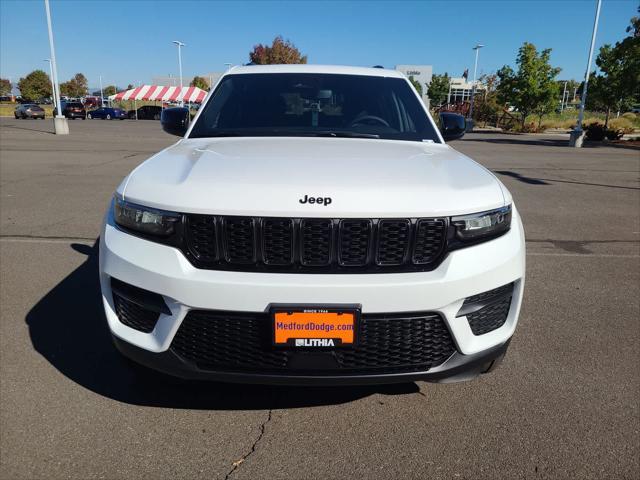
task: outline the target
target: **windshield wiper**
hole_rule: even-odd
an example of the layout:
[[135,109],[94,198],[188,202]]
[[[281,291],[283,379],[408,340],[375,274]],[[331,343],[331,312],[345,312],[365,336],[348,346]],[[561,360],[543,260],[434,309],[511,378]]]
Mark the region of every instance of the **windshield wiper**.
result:
[[209,132],[202,134],[195,133],[191,135],[191,138],[229,137],[256,136],[302,136],[321,137],[364,138],[379,139],[380,135],[345,131],[302,131],[280,130],[250,130],[244,131],[224,130]]
[[318,132],[309,132],[308,135],[311,136],[334,137],[349,138],[365,138],[378,139],[381,137],[376,134],[372,134],[362,133],[347,131],[320,131]]

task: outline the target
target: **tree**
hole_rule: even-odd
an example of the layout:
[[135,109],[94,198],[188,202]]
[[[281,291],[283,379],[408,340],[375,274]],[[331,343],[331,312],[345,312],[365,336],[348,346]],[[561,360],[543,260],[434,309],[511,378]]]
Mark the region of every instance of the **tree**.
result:
[[516,61],[517,71],[506,65],[496,72],[500,81],[497,91],[499,102],[507,103],[516,108],[521,118],[521,129],[525,129],[527,116],[534,114],[538,116],[538,127],[540,127],[543,115],[553,110],[559,99],[559,89],[556,77],[561,69],[550,66],[550,59],[551,49],[544,49],[539,54],[534,44],[526,42],[520,48]]
[[86,95],[88,90],[88,82],[86,77],[82,73],[78,73],[68,81],[60,84],[60,88],[61,94],[70,97],[82,97]]
[[18,88],[20,89],[22,97],[26,99],[35,100],[45,97],[49,97],[52,95],[50,77],[43,71],[38,69],[31,72],[25,77],[20,79],[18,83]]
[[133,84],[128,84],[126,90],[130,90],[135,88]]
[[194,76],[190,84],[190,86],[196,87],[204,90],[208,90],[209,86],[207,82],[204,77],[198,76]]
[[484,74],[479,77],[479,83],[484,86],[484,89],[476,94],[474,101],[474,110],[473,115],[475,120],[484,122],[493,121],[497,122],[499,116],[503,109],[503,107],[498,100],[497,93],[498,78],[497,74]]
[[113,95],[117,93],[117,87],[113,85],[109,85],[103,89],[103,96],[106,97]]
[[277,36],[273,41],[271,46],[260,44],[255,45],[253,49],[249,54],[250,61],[255,64],[307,64],[307,56],[302,54],[289,40],[284,40],[282,36]]
[[590,74],[587,96],[587,108],[605,111],[606,114],[604,128],[607,129],[611,110],[618,111],[628,108],[640,100],[640,21],[639,17],[633,17],[630,25],[626,31],[632,34],[613,46],[607,44],[601,47],[595,62],[600,71],[599,75],[594,72]]
[[0,78],[0,95],[2,96],[6,96],[11,94],[12,87],[10,82],[8,79]]
[[442,75],[434,74],[430,83],[428,87],[427,94],[431,102],[434,106],[438,106],[445,102],[447,98],[449,92],[450,80],[451,80],[446,72]]
[[416,80],[415,79],[412,75],[408,77],[409,80],[412,84],[421,97],[423,92],[422,88],[422,85]]

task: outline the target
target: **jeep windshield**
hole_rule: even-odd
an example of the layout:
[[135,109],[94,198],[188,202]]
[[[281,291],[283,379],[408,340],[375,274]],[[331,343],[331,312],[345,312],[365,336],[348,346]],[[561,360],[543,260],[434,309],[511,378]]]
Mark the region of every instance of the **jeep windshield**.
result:
[[429,120],[419,99],[405,79],[359,75],[300,73],[251,73],[245,74],[229,75],[223,78],[201,113],[190,134],[190,138],[237,136],[306,136],[372,138],[399,140],[440,142],[434,127]]

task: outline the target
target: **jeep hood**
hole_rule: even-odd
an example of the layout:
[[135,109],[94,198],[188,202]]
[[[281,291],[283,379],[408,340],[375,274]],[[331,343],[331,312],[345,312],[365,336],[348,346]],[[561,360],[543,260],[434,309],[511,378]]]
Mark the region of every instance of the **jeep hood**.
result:
[[[501,184],[490,172],[472,160],[444,144],[364,139],[288,137],[229,137],[225,138],[184,139],[153,156],[138,167],[124,180],[117,193],[129,201],[162,209],[182,212],[234,215],[319,217],[410,217],[443,216],[477,212],[502,206],[506,203]],[[330,205],[299,203],[305,196],[331,198]]]

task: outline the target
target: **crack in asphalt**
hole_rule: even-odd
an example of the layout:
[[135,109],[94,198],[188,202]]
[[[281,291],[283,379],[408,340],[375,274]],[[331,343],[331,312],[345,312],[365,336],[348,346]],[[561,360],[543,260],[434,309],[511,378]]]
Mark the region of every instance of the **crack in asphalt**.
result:
[[234,462],[231,470],[225,475],[224,480],[228,480],[245,460],[247,460],[256,450],[259,443],[264,436],[267,424],[272,420],[273,407],[268,410],[268,415],[266,419],[260,426],[260,432],[258,436],[251,447],[251,449],[238,460]]

